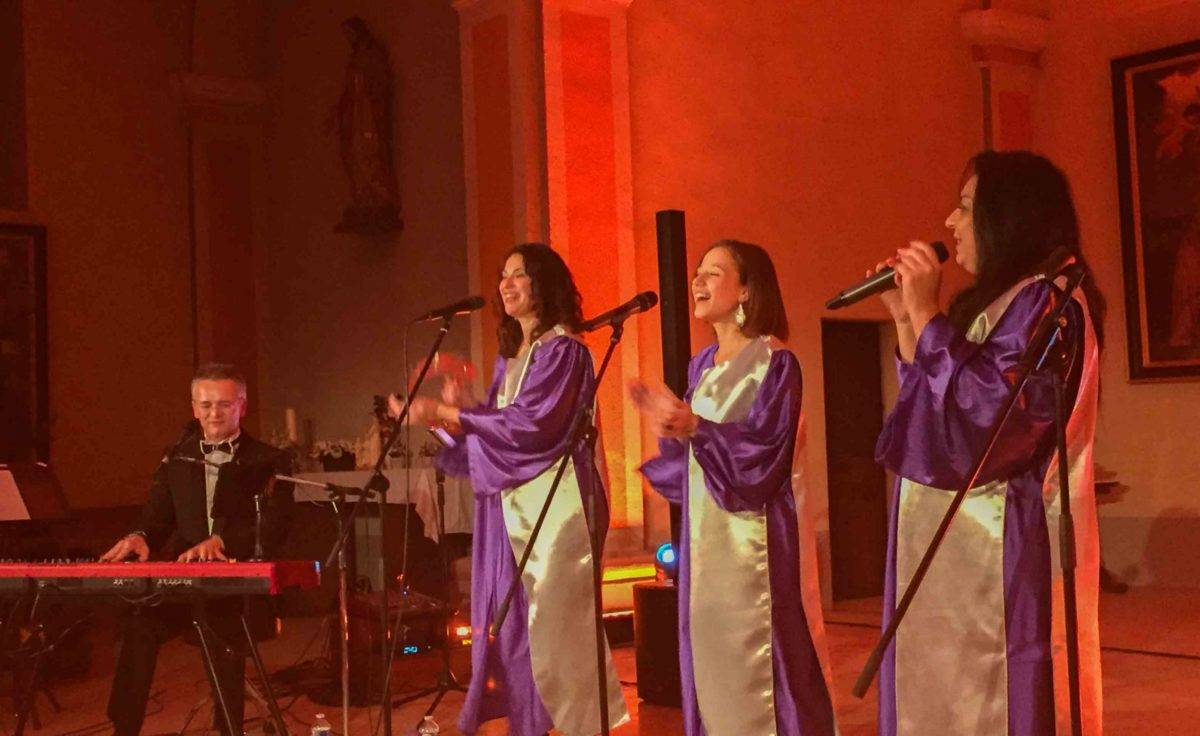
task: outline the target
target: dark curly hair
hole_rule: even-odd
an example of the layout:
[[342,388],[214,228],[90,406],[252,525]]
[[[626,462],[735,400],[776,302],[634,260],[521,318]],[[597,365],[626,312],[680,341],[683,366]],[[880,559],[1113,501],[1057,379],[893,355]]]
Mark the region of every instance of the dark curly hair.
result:
[[724,248],[729,252],[738,269],[740,283],[747,287],[748,299],[744,306],[746,318],[741,332],[750,337],[769,335],[786,342],[789,336],[789,325],[775,268],[771,259],[765,249],[756,244],[730,239],[721,239],[706,248],[705,254],[717,248]]
[[1081,252],[1077,218],[1068,182],[1064,174],[1046,158],[1027,151],[983,151],[970,159],[961,178],[964,183],[972,176],[978,177],[972,210],[978,265],[973,283],[952,297],[948,318],[963,333],[985,308],[1021,280],[1034,274],[1058,246],[1066,247],[1086,271],[1081,288],[1093,323],[1098,345],[1103,345],[1103,325],[1106,303]]
[[[561,324],[574,333],[582,322],[582,299],[570,271],[560,255],[546,244],[531,242],[516,245],[505,254],[504,263],[513,255],[522,255],[525,270],[531,281],[531,295],[538,321],[530,337],[532,342],[554,326]],[[523,340],[523,333],[519,322],[506,314],[497,289],[493,302],[500,319],[498,330],[499,353],[506,358],[515,357]]]

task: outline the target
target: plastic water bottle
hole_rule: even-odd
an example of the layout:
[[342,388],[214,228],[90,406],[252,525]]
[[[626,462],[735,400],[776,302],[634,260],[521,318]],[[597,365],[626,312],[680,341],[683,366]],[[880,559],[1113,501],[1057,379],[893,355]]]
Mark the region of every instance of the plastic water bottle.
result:
[[426,715],[423,720],[422,723],[418,726],[417,731],[418,736],[432,736],[440,733],[440,727],[433,717]]
[[310,731],[310,736],[332,736],[332,726],[330,722],[326,720],[324,713],[317,713],[313,724]]

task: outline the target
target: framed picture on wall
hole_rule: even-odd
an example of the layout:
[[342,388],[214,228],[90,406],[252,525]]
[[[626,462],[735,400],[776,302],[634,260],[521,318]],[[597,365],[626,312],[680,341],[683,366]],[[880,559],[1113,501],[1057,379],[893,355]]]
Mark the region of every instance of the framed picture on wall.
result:
[[1114,60],[1111,64],[1114,106],[1130,380],[1200,380],[1200,40]]
[[0,223],[0,462],[49,462],[49,416],[47,360],[48,352],[46,305],[46,231],[42,226]]

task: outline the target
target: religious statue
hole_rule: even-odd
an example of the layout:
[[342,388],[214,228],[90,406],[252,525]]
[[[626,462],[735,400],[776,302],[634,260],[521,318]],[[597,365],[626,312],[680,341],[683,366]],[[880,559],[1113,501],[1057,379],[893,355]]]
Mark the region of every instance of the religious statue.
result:
[[352,17],[340,24],[352,48],[341,94],[329,121],[338,134],[341,160],[350,185],[351,199],[334,231],[363,234],[380,234],[398,231],[403,225],[399,212],[399,199],[392,153],[392,79],[386,48],[374,37],[362,18]]

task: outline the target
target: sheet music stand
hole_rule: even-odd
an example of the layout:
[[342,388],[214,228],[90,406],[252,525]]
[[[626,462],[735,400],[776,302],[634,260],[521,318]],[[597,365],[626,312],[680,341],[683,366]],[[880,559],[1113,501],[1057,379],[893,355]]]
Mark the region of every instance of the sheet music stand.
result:
[[[0,557],[21,556],[37,550],[39,544],[51,543],[47,522],[68,517],[69,510],[59,482],[49,467],[42,462],[0,462],[0,538],[13,549],[7,551],[0,544]],[[23,734],[27,720],[32,716],[36,727],[41,725],[36,716],[34,701],[39,693],[46,695],[57,713],[59,706],[43,677],[42,661],[70,629],[62,633],[52,642],[46,643],[42,629],[36,622],[37,597],[30,605],[27,623],[40,643],[34,648],[5,657],[6,663],[12,667],[14,682],[14,705],[17,712],[16,736]],[[23,674],[25,678],[25,688],[16,687]]]
[[43,521],[67,518],[69,511],[61,486],[53,472],[45,463],[37,462],[0,462],[0,522],[13,521]]

